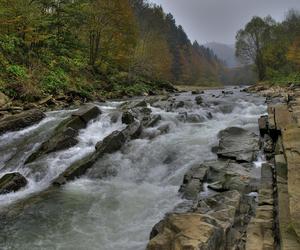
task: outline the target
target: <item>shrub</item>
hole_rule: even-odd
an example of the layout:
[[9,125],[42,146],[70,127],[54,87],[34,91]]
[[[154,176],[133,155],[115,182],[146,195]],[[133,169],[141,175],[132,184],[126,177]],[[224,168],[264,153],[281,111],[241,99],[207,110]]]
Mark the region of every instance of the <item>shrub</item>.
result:
[[42,91],[45,93],[52,94],[57,94],[66,90],[69,82],[69,79],[65,72],[61,69],[57,69],[53,71],[51,71],[42,79],[41,84]]

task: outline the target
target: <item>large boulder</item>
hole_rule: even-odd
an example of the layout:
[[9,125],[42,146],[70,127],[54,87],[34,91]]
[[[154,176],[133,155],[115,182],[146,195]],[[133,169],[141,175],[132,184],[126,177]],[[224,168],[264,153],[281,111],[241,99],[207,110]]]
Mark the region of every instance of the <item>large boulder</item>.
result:
[[220,139],[219,144],[219,148],[217,152],[218,156],[221,158],[233,159],[239,162],[251,162],[255,160],[260,149],[259,140],[257,135],[249,131],[242,128],[236,127],[230,127],[220,132],[219,135]]
[[154,226],[150,236],[150,241],[146,250],[171,250],[176,249],[180,250],[189,249],[202,249],[206,250],[213,249],[240,249],[236,247],[241,243],[244,231],[249,219],[246,215],[250,210],[253,203],[249,201],[244,200],[241,194],[237,191],[230,191],[218,194],[199,200],[190,211],[178,214],[174,213],[168,214],[164,219]]
[[4,175],[0,180],[0,194],[6,194],[11,192],[15,192],[19,190],[27,185],[27,181],[26,178],[19,173],[17,172],[13,172],[15,173],[9,173]]
[[45,114],[41,111],[37,109],[32,109],[34,110],[30,110],[14,115],[8,116],[0,120],[0,135],[7,132],[20,130],[24,128],[35,124],[42,120],[45,116]]
[[32,154],[29,156],[25,162],[26,164],[31,162],[41,157],[50,153],[55,152],[69,148],[76,145],[79,142],[76,138],[78,134],[80,129],[82,129],[86,127],[89,121],[97,117],[101,112],[99,108],[95,106],[85,106],[74,113],[68,118],[59,124],[55,129],[52,135],[49,139],[42,143],[40,147]]

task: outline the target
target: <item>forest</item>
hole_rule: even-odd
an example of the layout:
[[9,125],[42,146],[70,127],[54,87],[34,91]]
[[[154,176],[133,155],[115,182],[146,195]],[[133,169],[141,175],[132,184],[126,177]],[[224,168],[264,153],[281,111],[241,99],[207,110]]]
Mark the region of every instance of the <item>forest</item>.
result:
[[288,12],[284,21],[282,22],[277,22],[270,16],[263,18],[255,16],[246,26],[237,33],[236,40],[236,54],[245,65],[253,65],[254,69],[257,74],[259,81],[267,83],[283,85],[294,83],[295,84],[300,84],[300,12],[292,9]]
[[170,14],[166,14],[160,6],[154,5],[144,0],[0,0],[0,91],[15,100],[30,101],[36,101],[47,95],[69,95],[87,99],[116,98],[123,96],[131,96],[146,93],[156,93],[161,89],[171,87],[169,83],[177,84],[220,85],[220,73],[223,68],[223,64],[211,50],[199,45],[196,41],[191,42],[182,27],[176,24],[174,17]]

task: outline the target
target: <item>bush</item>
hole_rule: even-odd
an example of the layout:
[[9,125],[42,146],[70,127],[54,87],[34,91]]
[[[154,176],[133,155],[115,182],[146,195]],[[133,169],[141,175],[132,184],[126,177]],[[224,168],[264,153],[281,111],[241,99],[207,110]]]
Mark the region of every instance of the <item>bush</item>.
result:
[[42,91],[45,93],[52,94],[57,94],[62,92],[66,90],[69,82],[69,79],[65,72],[61,69],[56,69],[55,71],[51,71],[42,79],[41,84]]
[[28,78],[27,71],[26,73],[26,68],[22,66],[18,65],[9,65],[6,70],[9,75],[14,78],[24,79]]

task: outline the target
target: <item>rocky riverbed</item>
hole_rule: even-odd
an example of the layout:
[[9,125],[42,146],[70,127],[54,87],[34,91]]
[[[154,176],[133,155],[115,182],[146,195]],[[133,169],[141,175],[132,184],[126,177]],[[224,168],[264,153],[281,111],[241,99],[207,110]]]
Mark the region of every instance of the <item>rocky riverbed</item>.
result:
[[264,98],[257,95],[242,92],[237,87],[223,90],[212,90],[203,92],[183,93],[134,99],[124,102],[91,103],[75,110],[64,110],[42,113],[37,110],[31,110],[17,115],[4,117],[0,122],[0,165],[0,214],[1,218],[0,233],[0,249],[119,249],[124,250],[141,249],[244,249],[247,244],[247,232],[261,203],[257,195],[261,193],[261,173],[267,171],[265,166],[261,168],[263,157],[261,150],[262,141],[259,133],[257,120],[262,115],[266,115],[267,109]]

